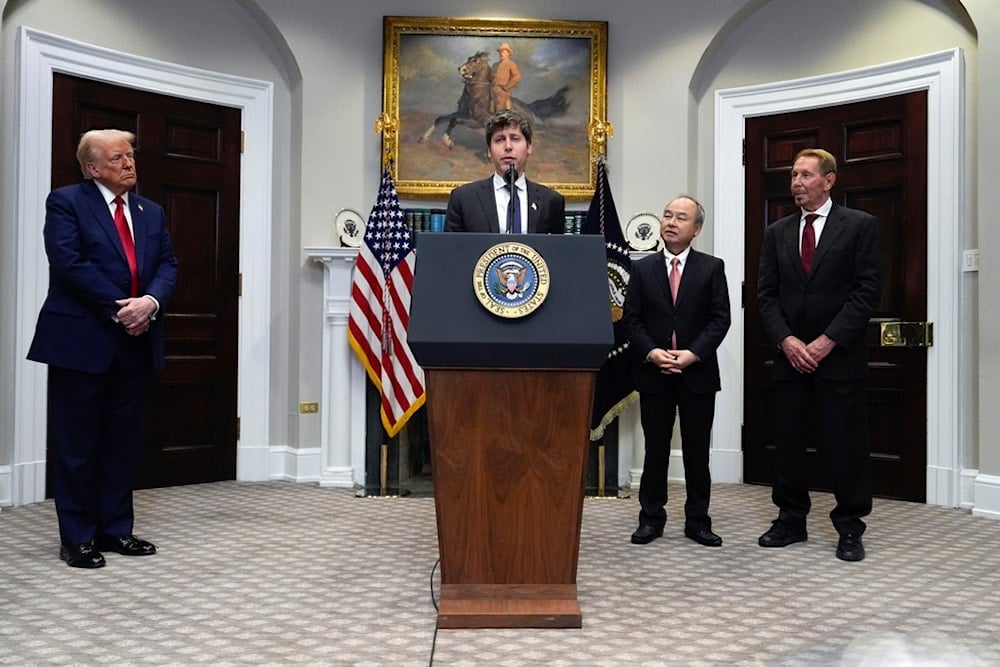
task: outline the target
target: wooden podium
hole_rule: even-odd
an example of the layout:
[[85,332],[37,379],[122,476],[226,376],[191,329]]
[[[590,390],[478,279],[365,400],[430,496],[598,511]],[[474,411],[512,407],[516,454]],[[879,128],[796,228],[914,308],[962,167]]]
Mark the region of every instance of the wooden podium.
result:
[[[511,236],[436,233],[419,235],[408,341],[425,374],[442,582],[438,621],[439,628],[533,627],[582,627],[576,582],[590,418],[596,374],[613,343],[604,244],[602,236]],[[474,267],[486,249],[507,241],[529,245],[544,258],[552,277],[548,297],[534,313],[520,319],[497,317],[477,301],[471,285]]]

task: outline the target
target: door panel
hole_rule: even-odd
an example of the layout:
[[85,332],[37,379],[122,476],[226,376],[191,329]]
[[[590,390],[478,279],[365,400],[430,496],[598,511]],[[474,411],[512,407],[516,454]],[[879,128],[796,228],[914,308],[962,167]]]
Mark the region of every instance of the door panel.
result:
[[128,129],[136,134],[137,192],[163,205],[179,264],[177,287],[165,317],[166,369],[152,382],[147,413],[145,450],[136,488],[142,488],[235,479],[237,432],[236,398],[238,341],[240,110],[124,88],[55,73],[53,101],[53,188],[81,180],[75,153],[80,134],[88,129],[109,128]]
[[[789,172],[796,152],[807,147],[824,147],[838,158],[838,178],[831,197],[839,204],[868,211],[879,218],[883,245],[883,292],[876,318],[895,318],[905,321],[926,320],[926,135],[926,92],[920,92],[821,109],[748,119],[746,125],[746,210],[744,428],[744,480],[754,483],[771,483],[773,465],[773,347],[764,340],[756,294],[759,255],[765,226],[797,210],[789,193]],[[926,436],[926,350],[919,348],[879,348],[876,323],[870,333],[870,376],[868,386],[873,476],[875,495],[921,501],[925,500]],[[831,488],[822,454],[810,449],[810,483],[813,488]]]

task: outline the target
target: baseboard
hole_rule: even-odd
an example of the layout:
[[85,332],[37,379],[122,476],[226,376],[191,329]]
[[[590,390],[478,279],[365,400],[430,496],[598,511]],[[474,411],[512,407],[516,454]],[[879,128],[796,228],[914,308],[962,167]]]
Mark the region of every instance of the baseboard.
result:
[[711,467],[712,481],[716,483],[739,483],[743,481],[743,453],[741,449],[730,449],[712,448],[711,453]]
[[[682,455],[681,451],[677,449],[672,449],[668,466],[668,481],[684,483],[684,469]],[[634,467],[630,469],[629,482],[629,488],[633,490],[639,490],[641,483],[642,467]]]
[[972,510],[975,506],[975,485],[976,479],[980,472],[976,469],[962,469],[960,473],[959,484],[959,495],[958,506],[963,509]]
[[1000,476],[978,474],[975,479],[974,488],[975,503],[971,514],[1000,521]]
[[268,478],[272,480],[287,480],[297,482],[317,482],[320,478],[320,468],[321,448],[317,447],[296,449],[286,446],[271,446],[268,451]]
[[12,483],[13,475],[11,466],[7,465],[5,466],[0,466],[0,506],[10,506],[13,504],[12,491]]

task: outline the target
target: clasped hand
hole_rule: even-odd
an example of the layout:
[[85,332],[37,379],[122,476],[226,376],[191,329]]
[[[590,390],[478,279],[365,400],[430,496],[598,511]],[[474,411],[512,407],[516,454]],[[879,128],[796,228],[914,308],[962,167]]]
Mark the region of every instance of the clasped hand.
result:
[[788,336],[781,341],[781,348],[786,358],[796,371],[803,373],[810,373],[815,371],[819,364],[835,347],[836,343],[825,334],[821,335],[807,345],[801,340],[794,336]]
[[125,327],[126,331],[129,335],[138,336],[148,331],[152,316],[156,309],[156,305],[151,299],[144,297],[131,297],[115,301],[120,308],[116,314],[116,320]]
[[665,350],[661,348],[655,348],[648,356],[648,360],[659,368],[661,373],[670,374],[677,374],[681,373],[683,369],[695,362],[698,358],[689,350]]

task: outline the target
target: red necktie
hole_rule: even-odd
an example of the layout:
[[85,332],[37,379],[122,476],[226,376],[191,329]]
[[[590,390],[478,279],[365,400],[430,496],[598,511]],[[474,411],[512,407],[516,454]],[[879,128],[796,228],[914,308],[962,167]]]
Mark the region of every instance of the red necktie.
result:
[[[681,280],[681,273],[679,269],[680,261],[676,256],[671,261],[671,268],[669,274],[669,282],[673,303],[676,304],[680,280]],[[672,335],[672,349],[677,349],[677,343],[676,328]]]
[[807,275],[810,273],[815,252],[816,246],[815,231],[813,225],[814,220],[819,217],[817,214],[811,213],[805,216],[805,222],[802,235],[801,248],[801,256],[803,269]]
[[134,244],[132,235],[130,231],[124,213],[123,199],[117,195],[114,201],[116,206],[114,216],[114,221],[126,255],[131,275],[131,283],[130,296],[134,297],[138,296],[138,283],[137,264]]

